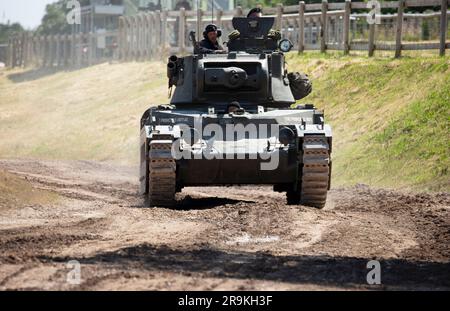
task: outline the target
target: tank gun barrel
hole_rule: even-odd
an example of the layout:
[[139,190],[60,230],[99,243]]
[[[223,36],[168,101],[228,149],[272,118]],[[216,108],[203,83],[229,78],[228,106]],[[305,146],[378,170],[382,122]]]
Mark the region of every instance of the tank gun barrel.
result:
[[169,87],[173,85],[176,85],[178,79],[179,71],[179,60],[177,56],[173,55],[169,57],[169,60],[167,66],[167,76],[169,80]]
[[167,76],[169,79],[173,79],[177,74],[177,64],[173,62],[169,62],[167,65]]

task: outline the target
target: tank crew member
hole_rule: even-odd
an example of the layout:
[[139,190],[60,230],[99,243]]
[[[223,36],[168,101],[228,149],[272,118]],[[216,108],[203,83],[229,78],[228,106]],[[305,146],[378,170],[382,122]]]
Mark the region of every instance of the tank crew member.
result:
[[225,53],[223,47],[219,44],[218,39],[221,35],[222,33],[220,29],[215,25],[214,24],[210,24],[204,29],[206,30],[202,33],[204,38],[199,44],[200,49],[200,53],[204,54]]
[[[263,13],[261,8],[254,8],[249,11],[247,18],[259,18],[263,16]],[[268,34],[268,37],[278,42],[281,38],[281,32],[277,30],[271,29]],[[229,40],[235,40],[240,37],[240,32],[237,30],[233,30],[229,35]]]
[[[309,95],[312,91],[312,84],[309,78],[305,73],[296,72],[288,73],[288,79],[290,83],[290,87],[292,92],[295,99],[298,100],[302,99]],[[264,15],[261,8],[253,8],[248,12],[247,18],[260,18]],[[271,29],[268,34],[268,37],[278,42],[281,38],[281,32],[277,30]],[[235,30],[229,34],[230,41],[238,39],[240,36],[240,32],[237,30]]]

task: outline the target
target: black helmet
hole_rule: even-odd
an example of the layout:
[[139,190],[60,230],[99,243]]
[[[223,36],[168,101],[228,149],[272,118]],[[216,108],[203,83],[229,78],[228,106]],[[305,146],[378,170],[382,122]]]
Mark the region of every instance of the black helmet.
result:
[[221,37],[222,33],[222,31],[214,24],[210,24],[208,25],[207,25],[204,32],[203,33],[204,38],[207,39],[207,37],[208,33],[213,32],[217,32],[218,37]]
[[258,7],[256,8],[254,8],[250,10],[247,16],[247,18],[250,18],[251,15],[255,13],[262,13],[262,9]]

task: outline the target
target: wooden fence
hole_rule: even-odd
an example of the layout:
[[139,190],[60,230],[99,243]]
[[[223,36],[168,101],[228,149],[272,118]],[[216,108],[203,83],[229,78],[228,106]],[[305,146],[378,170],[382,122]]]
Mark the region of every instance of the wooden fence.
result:
[[[264,8],[264,14],[276,18],[275,28],[281,30],[284,37],[292,41],[296,50],[301,53],[307,50],[319,50],[323,52],[330,50],[340,50],[347,54],[352,50],[367,51],[369,56],[373,56],[376,50],[394,51],[396,57],[400,57],[403,50],[425,50],[432,49],[439,50],[439,55],[445,55],[446,49],[450,48],[448,36],[448,22],[450,14],[448,7],[450,0],[401,0],[394,2],[380,2],[382,9],[395,9],[398,13],[389,15],[380,15],[381,24],[368,24],[367,15],[370,10],[365,2],[352,2],[348,0],[344,3],[333,3],[325,0],[318,4],[305,4],[302,0],[299,5],[289,6],[278,5],[274,8]],[[171,53],[185,54],[192,51],[192,45],[189,41],[189,31],[194,30],[201,35],[206,25],[213,22],[223,30],[225,42],[229,32],[233,31],[232,20],[234,16],[244,16],[243,8],[239,7],[232,11],[216,11],[213,17],[210,12],[200,10],[194,11],[169,11],[142,13],[134,16],[120,17],[118,31],[99,34],[60,35],[40,37],[24,34],[11,38],[8,45],[7,66],[26,66],[32,64],[40,66],[86,66],[106,60],[116,59],[124,61],[156,59]],[[439,11],[426,14],[406,14],[405,8],[440,7]]]
[[[400,57],[403,50],[423,50],[434,49],[439,50],[440,55],[444,55],[446,49],[450,48],[448,37],[448,21],[450,14],[448,7],[450,0],[400,0],[396,2],[380,2],[382,9],[396,9],[398,13],[389,15],[380,15],[381,24],[368,24],[367,19],[367,14],[356,13],[355,10],[364,10],[368,12],[367,3],[346,1],[345,3],[332,3],[325,0],[319,4],[305,4],[302,0],[299,5],[289,6],[278,5],[274,8],[264,8],[265,15],[276,17],[275,27],[283,32],[283,37],[288,38],[294,43],[294,47],[300,52],[307,50],[319,50],[323,52],[330,50],[341,50],[347,54],[352,50],[366,50],[371,57],[376,50],[395,51],[395,56]],[[184,54],[192,51],[192,45],[189,41],[188,34],[191,30],[195,30],[197,34],[202,34],[204,27],[211,22],[215,23],[223,30],[224,38],[233,30],[232,23],[232,17],[245,15],[241,7],[233,11],[218,11],[215,16],[211,16],[211,12],[198,11],[158,12],[128,17],[122,17],[119,24],[120,49],[119,58],[125,60],[139,60],[158,55],[170,53]],[[428,6],[442,7],[440,11],[426,14],[404,14],[406,8],[414,8]],[[422,34],[425,23],[432,29],[428,30],[434,36],[430,38],[423,38]]]
[[7,54],[8,45],[6,44],[0,44],[0,63],[6,64]]
[[88,34],[34,36],[30,33],[23,33],[18,36],[11,37],[8,43],[6,63],[8,67],[26,66],[57,67],[79,67],[88,66],[103,61],[113,59],[117,59],[117,32],[104,32],[106,33]]

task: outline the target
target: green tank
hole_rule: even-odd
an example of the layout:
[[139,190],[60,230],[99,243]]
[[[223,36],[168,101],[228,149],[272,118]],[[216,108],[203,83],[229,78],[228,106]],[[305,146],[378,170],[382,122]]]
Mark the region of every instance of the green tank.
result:
[[184,187],[244,185],[272,185],[275,191],[286,193],[288,203],[324,208],[330,187],[332,138],[331,127],[325,123],[323,112],[310,105],[295,105],[297,100],[311,93],[311,84],[303,74],[288,73],[285,67],[285,54],[293,47],[289,40],[275,41],[267,36],[274,23],[274,18],[258,18],[233,18],[233,25],[240,33],[240,37],[228,43],[228,54],[199,54],[198,49],[194,49],[194,54],[182,58],[171,56],[168,63],[167,74],[172,94],[170,104],[150,108],[143,115],[141,121],[141,143],[140,190],[150,206],[172,207],[176,205],[176,193],[181,192]]

